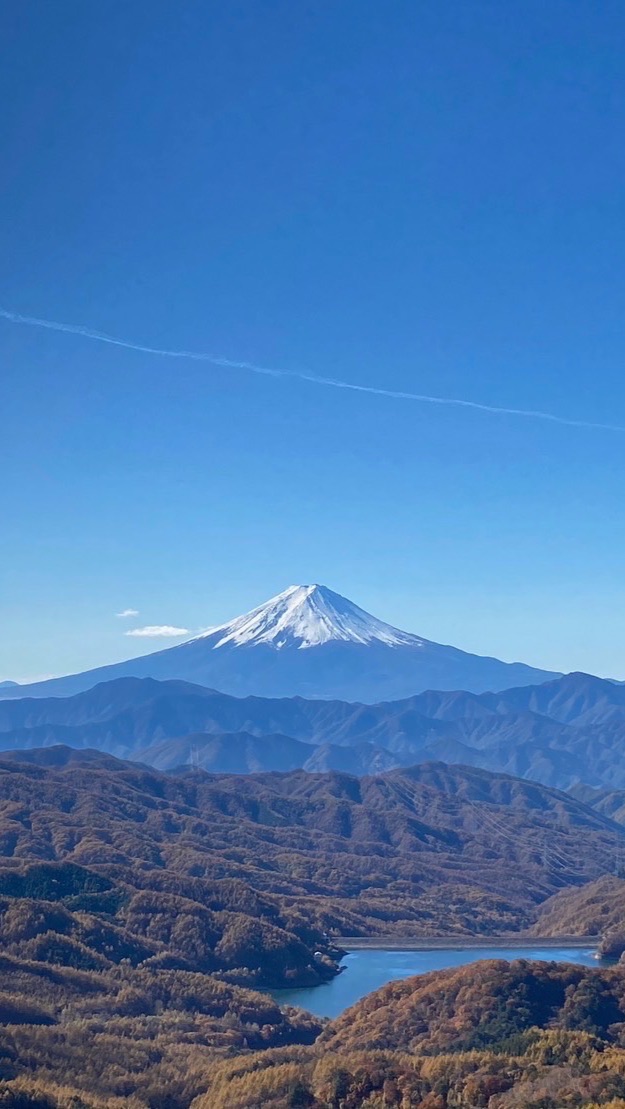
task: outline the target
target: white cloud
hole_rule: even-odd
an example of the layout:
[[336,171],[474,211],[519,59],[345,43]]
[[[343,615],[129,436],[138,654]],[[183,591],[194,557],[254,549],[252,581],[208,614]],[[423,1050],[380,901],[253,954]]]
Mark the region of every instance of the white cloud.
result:
[[115,614],[119,618],[126,618],[135,617],[139,615],[139,611],[135,609],[131,608],[127,608]]
[[167,638],[182,637],[190,634],[189,629],[166,625],[150,625],[129,630],[124,633],[127,636],[141,638]]

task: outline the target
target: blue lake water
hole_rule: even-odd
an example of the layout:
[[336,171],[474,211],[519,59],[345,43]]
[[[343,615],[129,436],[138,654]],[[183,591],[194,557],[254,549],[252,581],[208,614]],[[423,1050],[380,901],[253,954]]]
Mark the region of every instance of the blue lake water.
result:
[[548,961],[567,962],[589,966],[597,966],[592,948],[520,946],[516,948],[486,947],[463,949],[412,950],[358,950],[347,955],[342,962],[343,971],[330,982],[313,987],[272,991],[272,995],[279,1003],[298,1006],[320,1017],[335,1017],[362,997],[391,981],[401,979],[435,970],[464,965],[483,959],[500,959],[511,960],[519,958]]

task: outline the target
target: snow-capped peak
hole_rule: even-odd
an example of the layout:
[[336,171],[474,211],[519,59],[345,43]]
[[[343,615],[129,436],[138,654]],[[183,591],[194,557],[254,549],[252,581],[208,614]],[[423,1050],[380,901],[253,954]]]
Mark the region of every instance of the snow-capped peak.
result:
[[211,638],[214,649],[229,645],[267,644],[277,650],[289,646],[301,649],[310,648],[334,641],[368,644],[376,642],[389,646],[422,645],[423,641],[416,636],[402,631],[374,617],[345,598],[322,585],[315,584],[304,586],[292,586],[252,611],[228,623],[208,629],[200,638]]

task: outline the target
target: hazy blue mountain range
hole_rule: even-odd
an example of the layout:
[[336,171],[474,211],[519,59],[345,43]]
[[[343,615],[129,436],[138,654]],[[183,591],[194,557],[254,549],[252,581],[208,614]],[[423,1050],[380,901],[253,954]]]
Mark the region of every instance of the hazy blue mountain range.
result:
[[386,624],[323,585],[293,586],[247,614],[181,644],[155,653],[77,674],[15,688],[7,687],[0,690],[2,698],[68,696],[88,689],[99,683],[123,677],[149,677],[161,680],[184,680],[239,696],[328,698],[370,703],[406,697],[427,689],[497,690],[540,682],[558,675],[519,663],[507,663],[436,643]]
[[373,705],[298,698],[238,698],[186,682],[128,678],[105,683],[70,698],[26,698],[0,701],[0,747],[7,750],[57,746],[97,749],[122,758],[131,758],[168,770],[190,764],[217,772],[243,772],[271,770],[338,770],[355,774],[373,773],[434,760],[503,772],[566,790],[577,783],[609,790],[625,789],[625,686],[583,674],[571,674],[540,685],[478,695],[464,691],[429,691],[407,699]]
[[[588,786],[584,783],[579,783],[572,787],[570,791],[571,795],[604,815],[621,824],[625,824],[625,788],[613,789]],[[620,872],[625,874],[625,854],[621,860]]]

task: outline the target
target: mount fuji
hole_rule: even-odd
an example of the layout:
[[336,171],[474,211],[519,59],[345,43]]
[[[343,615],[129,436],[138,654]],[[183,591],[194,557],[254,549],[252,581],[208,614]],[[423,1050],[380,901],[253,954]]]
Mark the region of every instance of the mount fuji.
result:
[[323,585],[293,586],[241,617],[211,628],[185,643],[148,655],[77,674],[1,690],[0,698],[67,696],[92,688],[96,684],[123,677],[148,677],[161,680],[178,679],[206,686],[237,696],[300,697],[355,701],[368,703],[405,698],[428,689],[487,692],[540,683],[560,675],[519,663],[507,663],[433,642],[383,622]]

